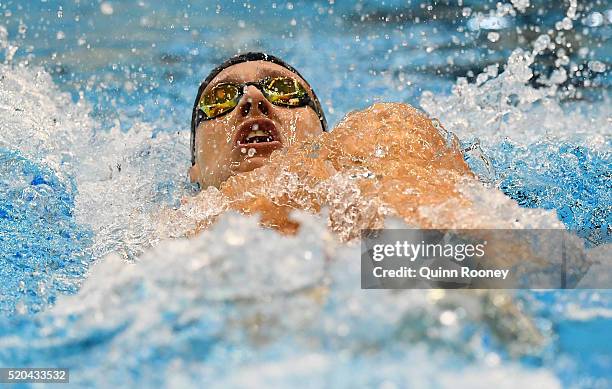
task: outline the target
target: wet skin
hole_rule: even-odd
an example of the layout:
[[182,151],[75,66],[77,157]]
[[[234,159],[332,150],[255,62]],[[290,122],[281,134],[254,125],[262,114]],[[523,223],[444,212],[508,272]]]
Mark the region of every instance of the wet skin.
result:
[[[249,84],[237,106],[230,112],[217,118],[201,121],[196,129],[195,140],[195,165],[191,167],[189,173],[191,181],[199,183],[201,188],[212,186],[218,187],[230,177],[237,174],[247,172],[262,166],[268,162],[273,151],[282,149],[298,142],[306,141],[320,135],[323,131],[318,115],[311,107],[286,107],[274,105],[268,101],[257,87]],[[297,79],[306,89],[312,98],[312,91],[304,80],[284,67],[267,61],[253,61],[236,64],[223,70],[211,81],[205,90],[204,94],[220,82],[234,82],[238,83],[258,81],[268,76],[288,76]],[[256,143],[249,140],[249,135],[258,130],[266,132],[269,141]]]

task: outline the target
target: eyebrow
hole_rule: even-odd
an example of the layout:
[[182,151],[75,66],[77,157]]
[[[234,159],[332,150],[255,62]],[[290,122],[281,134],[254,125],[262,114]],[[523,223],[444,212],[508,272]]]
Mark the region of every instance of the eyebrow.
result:
[[[258,70],[257,74],[259,79],[261,79],[267,76],[288,76],[287,72],[280,69],[266,69],[258,68]],[[298,78],[298,76],[292,72],[287,70],[292,77]]]
[[213,87],[219,84],[224,83],[242,83],[245,81],[239,77],[233,76],[235,75],[229,75],[231,76],[226,76],[216,80],[215,81],[210,83],[207,88],[208,90],[208,87]]

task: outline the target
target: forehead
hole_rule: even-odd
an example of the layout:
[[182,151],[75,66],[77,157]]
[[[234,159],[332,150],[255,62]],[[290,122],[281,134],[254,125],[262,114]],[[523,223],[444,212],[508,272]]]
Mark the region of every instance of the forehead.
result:
[[268,76],[287,76],[296,78],[305,86],[308,84],[300,77],[286,68],[280,65],[266,61],[259,60],[261,61],[252,61],[236,64],[224,69],[216,76],[215,76],[206,89],[215,85],[221,82],[243,82],[256,81]]

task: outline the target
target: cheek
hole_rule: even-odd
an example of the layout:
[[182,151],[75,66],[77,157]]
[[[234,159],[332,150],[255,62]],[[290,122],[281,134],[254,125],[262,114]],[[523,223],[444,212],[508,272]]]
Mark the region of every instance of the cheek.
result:
[[284,126],[288,138],[293,141],[298,141],[306,139],[310,137],[318,135],[322,133],[320,121],[317,115],[309,109],[307,111],[295,109],[286,116]]
[[198,136],[196,145],[198,148],[202,162],[206,164],[210,163],[212,161],[216,161],[226,154],[228,149],[231,148],[231,131],[232,125],[227,120],[214,123],[208,123],[200,128],[198,128]]

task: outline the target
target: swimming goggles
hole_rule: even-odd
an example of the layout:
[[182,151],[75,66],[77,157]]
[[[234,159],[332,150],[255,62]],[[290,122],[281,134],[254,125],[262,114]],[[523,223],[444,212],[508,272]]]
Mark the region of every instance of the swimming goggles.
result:
[[247,86],[253,85],[258,88],[269,102],[278,106],[291,107],[299,107],[310,106],[317,113],[317,108],[304,87],[298,80],[292,77],[267,77],[255,82],[237,83],[221,83],[215,86],[205,93],[203,93],[198,103],[198,108],[200,113],[198,122],[204,120],[208,120],[219,117],[233,110],[239,103],[241,98],[245,92]]

